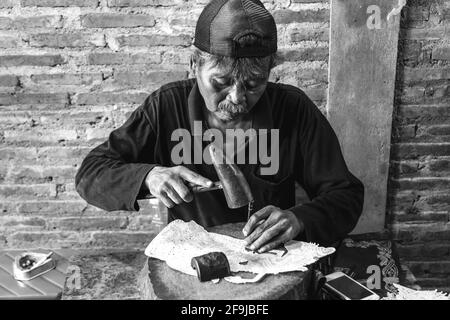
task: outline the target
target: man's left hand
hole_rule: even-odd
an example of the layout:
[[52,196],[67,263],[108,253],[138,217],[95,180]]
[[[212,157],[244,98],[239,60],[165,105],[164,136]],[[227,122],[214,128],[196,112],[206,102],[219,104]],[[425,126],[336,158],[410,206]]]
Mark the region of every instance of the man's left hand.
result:
[[304,226],[290,210],[283,210],[274,206],[266,206],[251,216],[248,221],[243,230],[244,235],[246,236],[245,240],[249,249],[260,253],[269,251],[280,246],[296,237],[301,232],[303,232]]

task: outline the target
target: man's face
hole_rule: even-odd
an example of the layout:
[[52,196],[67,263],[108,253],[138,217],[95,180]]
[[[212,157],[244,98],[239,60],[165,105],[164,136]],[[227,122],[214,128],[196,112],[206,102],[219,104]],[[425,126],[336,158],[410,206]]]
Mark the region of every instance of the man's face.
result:
[[221,68],[218,66],[213,66],[210,62],[206,62],[200,67],[196,67],[196,74],[198,86],[207,108],[217,119],[223,122],[238,121],[251,111],[262,95],[267,85],[269,74],[269,68],[267,68],[267,73],[265,74],[242,79],[237,79],[233,75],[232,68]]

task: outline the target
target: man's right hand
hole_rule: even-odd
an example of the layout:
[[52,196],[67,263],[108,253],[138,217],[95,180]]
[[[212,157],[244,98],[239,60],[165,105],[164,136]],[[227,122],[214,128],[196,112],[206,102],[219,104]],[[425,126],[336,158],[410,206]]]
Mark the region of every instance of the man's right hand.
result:
[[189,202],[193,200],[193,195],[190,189],[185,183],[207,187],[211,187],[214,183],[212,181],[194,172],[183,166],[168,167],[156,166],[148,173],[145,179],[145,184],[149,191],[153,195],[163,202],[166,207],[171,208],[176,204],[180,204],[184,202]]

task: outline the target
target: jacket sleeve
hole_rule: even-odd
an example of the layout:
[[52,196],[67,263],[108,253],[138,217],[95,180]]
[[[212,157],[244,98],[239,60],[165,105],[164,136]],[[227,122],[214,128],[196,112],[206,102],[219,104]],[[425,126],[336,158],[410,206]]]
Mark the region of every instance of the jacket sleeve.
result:
[[157,134],[155,130],[155,118],[143,108],[148,102],[148,98],[145,103],[133,112],[123,125],[110,133],[108,140],[92,150],[83,161],[76,175],[75,181],[77,193],[90,204],[108,211],[121,210],[136,211],[140,209],[136,201],[143,190],[142,185],[147,174],[154,166],[154,148]]
[[303,186],[311,201],[294,207],[290,209],[304,225],[304,232],[300,237],[304,240],[325,245],[332,245],[349,234],[355,226],[362,212],[364,197],[364,187],[361,181],[354,176],[348,169],[342,154],[337,136],[328,121],[310,99],[304,95],[301,112],[298,136],[299,145],[295,156],[296,176],[298,182]]

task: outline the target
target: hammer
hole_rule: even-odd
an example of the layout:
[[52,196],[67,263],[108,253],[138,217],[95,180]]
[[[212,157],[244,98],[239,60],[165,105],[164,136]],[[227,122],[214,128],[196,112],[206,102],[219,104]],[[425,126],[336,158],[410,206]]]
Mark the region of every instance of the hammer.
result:
[[[190,185],[192,192],[197,193],[221,189],[223,190],[228,207],[232,209],[238,208],[249,205],[249,216],[254,199],[248,183],[239,167],[233,163],[224,155],[222,151],[210,144],[208,147],[212,162],[219,178],[219,181],[215,182],[211,187],[196,186]],[[147,199],[156,197],[150,194],[146,196]]]

